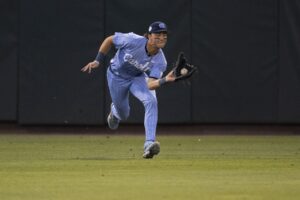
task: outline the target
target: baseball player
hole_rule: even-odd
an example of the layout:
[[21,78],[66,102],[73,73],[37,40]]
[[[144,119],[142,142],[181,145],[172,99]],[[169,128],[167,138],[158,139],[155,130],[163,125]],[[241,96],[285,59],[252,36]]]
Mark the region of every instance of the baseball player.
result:
[[81,69],[81,71],[90,73],[92,69],[96,68],[104,62],[105,57],[113,45],[118,50],[111,60],[107,70],[107,79],[112,102],[110,112],[107,119],[108,126],[113,130],[118,128],[120,121],[128,118],[130,110],[129,103],[129,92],[135,96],[138,100],[142,102],[145,108],[144,126],[145,128],[145,138],[143,158],[152,158],[160,152],[160,143],[156,139],[156,130],[158,117],[157,98],[154,90],[169,82],[173,82],[175,78],[172,70],[164,77],[162,77],[163,73],[166,70],[167,64],[162,48],[167,44],[167,27],[165,23],[158,21],[150,25],[147,33],[143,37],[134,33],[121,33],[117,32],[113,35],[106,38],[101,45],[95,60],[89,63]]

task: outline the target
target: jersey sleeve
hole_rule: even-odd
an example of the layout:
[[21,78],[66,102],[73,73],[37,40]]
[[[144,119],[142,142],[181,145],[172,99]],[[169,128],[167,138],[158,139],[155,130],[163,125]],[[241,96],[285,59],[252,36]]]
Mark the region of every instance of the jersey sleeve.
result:
[[165,71],[167,67],[167,63],[163,53],[161,53],[160,56],[158,56],[155,60],[154,65],[150,72],[149,77],[157,79],[160,79]]
[[153,68],[150,72],[149,77],[151,78],[160,79],[162,77],[164,70],[163,72],[162,67],[161,67],[155,66],[157,67],[153,67]]
[[117,49],[123,48],[124,47],[129,44],[130,44],[130,43],[134,38],[134,34],[132,33],[124,33],[116,32],[113,37],[113,43]]

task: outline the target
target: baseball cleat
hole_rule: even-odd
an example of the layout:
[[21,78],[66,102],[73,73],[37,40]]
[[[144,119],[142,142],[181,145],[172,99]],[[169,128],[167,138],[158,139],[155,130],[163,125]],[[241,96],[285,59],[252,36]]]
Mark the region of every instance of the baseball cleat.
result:
[[153,156],[158,154],[160,151],[160,143],[156,141],[151,143],[146,146],[145,145],[144,151],[143,158],[148,159],[154,158],[153,157]]
[[107,118],[107,122],[110,129],[115,130],[118,128],[119,124],[119,119],[118,119],[113,115],[112,110],[111,110]]

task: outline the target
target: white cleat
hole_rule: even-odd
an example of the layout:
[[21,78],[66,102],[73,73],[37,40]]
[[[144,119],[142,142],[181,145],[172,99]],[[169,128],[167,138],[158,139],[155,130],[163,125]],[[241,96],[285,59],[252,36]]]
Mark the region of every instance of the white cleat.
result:
[[154,157],[152,156],[159,154],[160,150],[160,143],[156,141],[154,142],[153,142],[147,145],[144,149],[144,151],[143,158],[148,159],[150,159]]

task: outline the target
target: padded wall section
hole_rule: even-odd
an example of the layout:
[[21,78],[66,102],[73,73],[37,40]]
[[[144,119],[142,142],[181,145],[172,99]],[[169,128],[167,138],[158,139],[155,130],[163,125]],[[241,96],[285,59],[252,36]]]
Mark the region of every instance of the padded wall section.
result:
[[41,1],[29,0],[27,1],[21,1],[21,22],[20,74],[20,87],[19,122],[22,124],[104,124],[104,71],[99,69],[95,70],[91,75],[83,74],[80,70],[83,66],[94,59],[104,35],[104,1],[92,0],[84,2],[77,0],[73,1],[69,0],[65,1],[54,0],[50,1]]
[[279,98],[279,123],[300,123],[300,25],[299,21],[300,17],[300,2],[296,0],[292,0],[288,1],[280,0],[280,22],[280,68],[279,73],[280,77]]
[[193,84],[193,91],[192,95],[193,103],[193,122],[200,123],[268,123],[275,122],[277,118],[278,92],[277,35],[278,30],[277,23],[277,5],[275,0],[250,0],[242,1],[230,0],[226,1],[218,0],[212,0],[210,1],[193,1],[192,6],[192,55],[194,64],[200,66],[198,75]]
[[[300,35],[299,17],[300,3],[296,0],[243,0],[221,0],[199,1],[194,0],[174,1],[159,0],[149,1],[94,0],[86,1],[72,0],[61,1],[57,0],[45,1],[30,0],[24,1],[0,1],[0,20],[2,25],[0,32],[0,121],[16,121],[21,124],[49,124],[53,125],[70,124],[94,125],[105,124],[111,101],[108,91],[106,79],[107,58],[105,66],[95,70],[90,74],[84,74],[79,70],[86,64],[94,59],[104,38],[116,32],[134,32],[140,34],[146,32],[150,23],[159,20],[166,22],[170,31],[167,45],[164,50],[169,65],[167,71],[171,70],[179,52],[184,51],[189,61],[199,67],[198,73],[192,78],[191,83],[177,83],[164,86],[156,91],[159,105],[159,123],[271,123],[282,123],[287,124],[300,122]],[[144,123],[144,109],[141,102],[130,96],[131,115],[125,123]],[[108,58],[114,56],[112,50]]]
[[0,31],[0,103],[0,120],[7,121],[17,121],[17,85],[18,71],[17,73],[18,65],[18,0],[4,0],[0,2],[0,22],[1,26]]

